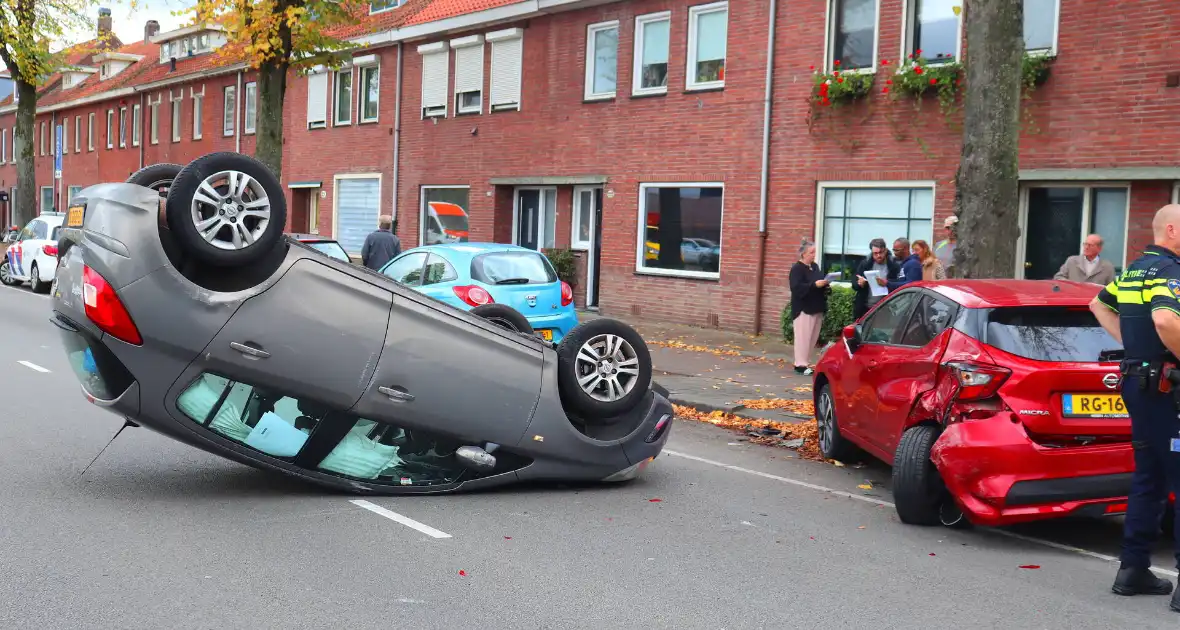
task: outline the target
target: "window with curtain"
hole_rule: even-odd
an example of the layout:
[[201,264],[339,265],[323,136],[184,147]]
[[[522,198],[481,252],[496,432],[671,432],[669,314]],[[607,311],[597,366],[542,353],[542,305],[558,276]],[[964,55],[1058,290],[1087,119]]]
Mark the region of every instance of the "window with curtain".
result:
[[727,46],[728,1],[690,8],[687,80],[687,89],[723,86]]
[[636,21],[635,50],[635,62],[633,94],[664,93],[667,89],[667,78],[670,43],[669,37],[670,25],[670,13],[663,13],[637,17]]

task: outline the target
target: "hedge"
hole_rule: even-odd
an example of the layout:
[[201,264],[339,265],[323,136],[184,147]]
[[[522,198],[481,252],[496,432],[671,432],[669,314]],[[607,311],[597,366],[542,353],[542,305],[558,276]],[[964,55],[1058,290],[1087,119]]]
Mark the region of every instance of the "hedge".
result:
[[[840,338],[842,329],[853,322],[853,310],[855,291],[849,286],[837,284],[832,284],[832,292],[828,295],[827,309],[820,332],[818,343],[822,345]],[[793,344],[793,321],[789,302],[782,310],[781,319],[782,335],[787,343]]]

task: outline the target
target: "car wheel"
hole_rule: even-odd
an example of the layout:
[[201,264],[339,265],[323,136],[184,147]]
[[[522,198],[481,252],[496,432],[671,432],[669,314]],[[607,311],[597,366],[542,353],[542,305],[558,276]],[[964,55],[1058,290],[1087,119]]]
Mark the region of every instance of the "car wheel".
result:
[[40,279],[37,263],[34,262],[30,269],[30,288],[35,293],[45,293],[47,290],[47,284]]
[[903,434],[894,457],[892,481],[896,512],[903,523],[918,525],[936,525],[941,523],[940,512],[943,501],[947,500],[945,487],[937,469],[931,460],[931,450],[940,433],[935,426],[919,425],[910,428]]
[[166,212],[168,226],[176,238],[179,248],[197,262],[218,267],[244,266],[261,261],[281,243],[286,221],[287,208],[284,193],[277,178],[269,168],[257,160],[241,154],[224,152],[205,155],[191,162],[177,175],[167,195]]
[[593,417],[605,417],[621,415],[633,409],[643,398],[651,382],[652,366],[650,354],[642,337],[631,327],[620,321],[608,319],[596,319],[576,325],[562,340],[557,349],[559,361],[558,368],[559,391],[563,400],[576,414]]
[[518,311],[504,304],[491,303],[481,305],[471,309],[470,313],[508,330],[520,333],[532,334],[533,329],[526,317]]
[[817,403],[816,410],[817,431],[820,450],[826,459],[845,460],[851,459],[859,454],[860,449],[843,437],[840,431],[835,412],[834,401],[829,384],[825,384],[821,389]]
[[11,267],[7,258],[5,258],[1,264],[0,262],[0,282],[7,286],[13,286],[17,283],[12,279]]
[[168,163],[162,163],[145,167],[134,173],[127,179],[126,183],[134,184],[157,190],[162,198],[166,198],[173,182],[183,169],[183,165]]

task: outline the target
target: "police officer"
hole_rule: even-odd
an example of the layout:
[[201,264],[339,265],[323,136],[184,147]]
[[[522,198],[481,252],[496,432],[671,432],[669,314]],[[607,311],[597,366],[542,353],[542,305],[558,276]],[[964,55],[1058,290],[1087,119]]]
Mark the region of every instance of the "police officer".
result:
[[[1122,366],[1122,395],[1131,418],[1134,467],[1125,520],[1120,567],[1111,590],[1120,595],[1154,594],[1163,595],[1173,593],[1170,609],[1180,613],[1180,588],[1174,592],[1172,584],[1151,572],[1150,551],[1158,537],[1169,489],[1180,487],[1180,419],[1174,394],[1160,392],[1163,364],[1180,356],[1180,253],[1180,205],[1170,204],[1157,211],[1153,221],[1154,243],[1114,281],[1101,290],[1090,306],[1104,329],[1123,344],[1126,353]],[[1176,540],[1180,542],[1180,519],[1178,519]],[[1175,557],[1180,568],[1179,548]]]

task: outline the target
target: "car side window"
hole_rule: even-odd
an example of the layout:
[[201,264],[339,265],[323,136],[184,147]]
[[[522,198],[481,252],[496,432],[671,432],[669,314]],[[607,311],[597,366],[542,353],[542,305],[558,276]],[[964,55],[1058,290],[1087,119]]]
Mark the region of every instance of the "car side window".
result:
[[437,254],[430,253],[429,258],[426,263],[423,285],[426,285],[457,280],[458,276],[454,268],[447,261]]
[[918,292],[907,292],[892,297],[878,307],[864,329],[862,337],[864,343],[885,344],[895,343],[894,340],[900,328],[904,326],[913,307],[919,296]]
[[48,235],[48,225],[42,221],[34,221],[31,225],[33,229],[33,238],[41,240],[46,239]]
[[924,295],[910,319],[900,343],[901,345],[919,347],[924,346],[929,343],[943,331],[949,325],[952,306],[929,295]]
[[35,229],[36,225],[40,221],[34,220],[27,224],[21,231],[17,241],[29,240],[35,238]]
[[408,254],[395,260],[385,267],[382,272],[400,284],[408,286],[419,286],[422,280],[422,269],[428,254],[422,252]]

